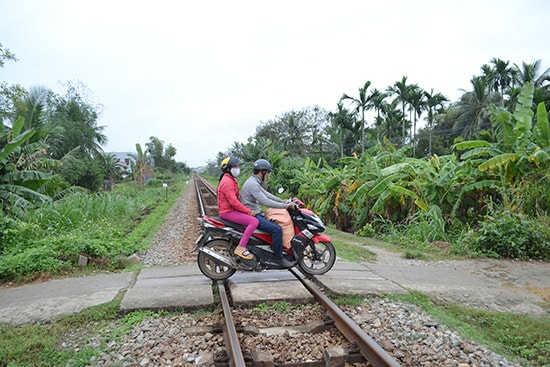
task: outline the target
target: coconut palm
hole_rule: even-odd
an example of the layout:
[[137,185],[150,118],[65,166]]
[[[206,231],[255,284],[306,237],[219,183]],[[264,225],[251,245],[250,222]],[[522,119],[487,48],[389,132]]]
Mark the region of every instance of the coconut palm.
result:
[[500,96],[496,93],[491,92],[487,87],[486,81],[483,77],[475,76],[470,80],[474,91],[465,92],[457,103],[458,115],[453,128],[458,134],[464,137],[471,137],[481,129],[486,128],[491,126],[487,109],[490,104],[496,103],[500,100]]
[[124,164],[118,159],[114,153],[108,153],[103,155],[105,174],[105,179],[109,182],[108,189],[111,190],[114,188],[116,179],[119,178],[122,173],[125,169]]
[[506,92],[509,94],[511,103],[508,110],[512,111],[519,95],[522,87],[525,83],[532,82],[534,86],[533,103],[533,107],[537,106],[541,102],[545,103],[547,106],[550,105],[550,68],[547,69],[541,72],[541,61],[539,59],[531,64],[523,62],[521,67],[515,64],[514,65],[514,82],[512,87]]
[[[527,63],[523,62],[521,67],[514,63],[515,70],[514,77],[514,81],[516,86],[523,86],[525,83],[532,82],[535,89],[544,87],[546,81],[547,82],[550,81],[550,67],[541,72],[541,60],[537,60],[532,63]],[[545,85],[548,87],[548,84]]]

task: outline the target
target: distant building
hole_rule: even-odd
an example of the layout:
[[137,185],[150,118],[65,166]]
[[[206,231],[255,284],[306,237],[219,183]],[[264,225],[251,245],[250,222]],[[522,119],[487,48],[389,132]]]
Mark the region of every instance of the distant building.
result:
[[[129,152],[111,152],[107,154],[113,154],[118,161],[120,162],[121,166],[126,173],[127,171],[127,175],[132,175],[132,164],[135,163],[135,153]],[[156,177],[156,175],[153,168],[154,164],[147,162],[145,165],[143,173],[144,175],[144,182],[148,182],[151,179]]]
[[133,158],[134,153],[128,152],[111,152],[108,154],[113,154],[117,160],[121,163],[121,168],[123,168],[129,174],[132,172],[131,167],[131,163],[135,161],[134,156]]

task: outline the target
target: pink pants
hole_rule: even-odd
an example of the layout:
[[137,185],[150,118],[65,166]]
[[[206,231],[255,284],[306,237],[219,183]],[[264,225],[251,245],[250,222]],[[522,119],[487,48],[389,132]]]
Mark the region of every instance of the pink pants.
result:
[[222,219],[246,226],[246,228],[240,241],[239,246],[246,247],[249,239],[258,226],[259,222],[256,218],[250,215],[237,211],[233,211],[225,213],[219,215]]

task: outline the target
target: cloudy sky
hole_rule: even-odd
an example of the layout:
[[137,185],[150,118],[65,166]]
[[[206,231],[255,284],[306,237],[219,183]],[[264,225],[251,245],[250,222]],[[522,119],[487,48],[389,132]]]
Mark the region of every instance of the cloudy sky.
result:
[[18,57],[18,62],[8,61],[0,71],[0,82],[18,83],[24,87],[44,86],[58,93],[64,93],[63,83],[82,82],[92,94],[90,98],[104,107],[97,125],[105,126],[108,143],[103,147],[106,152],[135,151],[135,143],[146,144],[152,135],[177,149],[176,159],[195,167],[214,159],[219,151],[226,151],[235,141],[244,142],[254,134],[257,126],[287,112],[317,105],[332,112],[343,93],[355,96],[367,80],[382,91],[404,76],[424,89],[443,93],[454,102],[464,90],[469,90],[471,76],[481,74],[480,67],[495,57],[518,64],[540,60],[544,69],[550,67],[548,36],[550,29],[550,2],[543,0],[380,1],[352,0],[205,1],[169,0],[0,0],[0,43]]

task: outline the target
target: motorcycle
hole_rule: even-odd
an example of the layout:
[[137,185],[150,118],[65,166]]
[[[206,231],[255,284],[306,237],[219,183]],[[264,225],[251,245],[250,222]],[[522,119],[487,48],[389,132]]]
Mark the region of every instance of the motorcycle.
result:
[[[256,229],[247,245],[248,251],[254,255],[253,259],[247,260],[235,255],[234,251],[244,232],[245,226],[228,221],[216,216],[203,216],[198,219],[201,226],[201,233],[195,245],[198,252],[197,261],[199,268],[204,275],[213,280],[224,280],[232,276],[237,270],[258,272],[269,269],[286,269],[277,263],[271,245],[271,234]],[[330,238],[322,233],[325,229],[323,222],[314,212],[306,208],[303,202],[294,197],[295,209],[287,209],[294,225],[294,236],[291,241],[290,248],[283,249],[283,256],[299,268],[301,272],[308,276],[325,274],[332,268],[336,260],[336,252]]]

